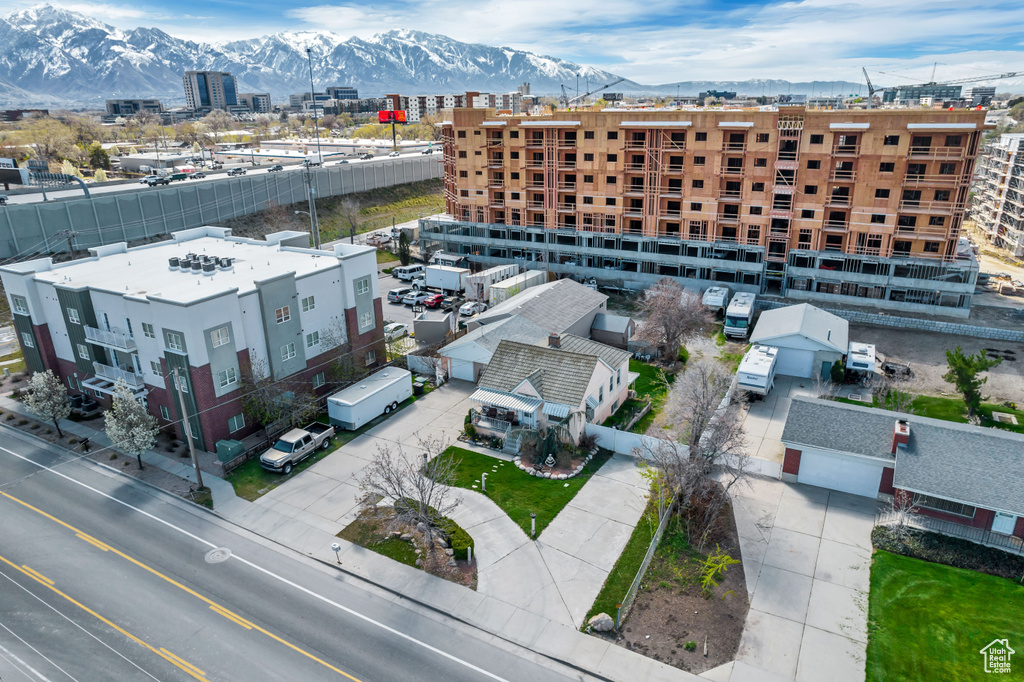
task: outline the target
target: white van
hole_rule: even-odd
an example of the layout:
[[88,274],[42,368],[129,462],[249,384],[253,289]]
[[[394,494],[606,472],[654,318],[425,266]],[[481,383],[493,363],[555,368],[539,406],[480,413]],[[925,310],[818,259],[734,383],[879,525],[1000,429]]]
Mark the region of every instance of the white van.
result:
[[425,266],[421,264],[415,264],[417,265],[400,266],[393,269],[392,273],[398,280],[410,281],[418,275],[422,275],[425,271]]

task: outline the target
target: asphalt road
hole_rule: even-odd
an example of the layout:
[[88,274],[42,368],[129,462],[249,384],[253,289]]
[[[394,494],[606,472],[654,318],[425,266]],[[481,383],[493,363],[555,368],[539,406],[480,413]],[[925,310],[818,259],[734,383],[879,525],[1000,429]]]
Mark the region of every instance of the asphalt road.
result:
[[590,678],[366,584],[330,567],[276,546],[183,501],[69,455],[4,427],[0,427],[0,654],[0,679],[6,681],[111,680],[347,680],[364,682],[422,680],[528,680],[540,682]]
[[[259,167],[254,167],[248,162],[239,162],[225,165],[225,169],[218,171],[203,170],[208,174],[203,179],[177,181],[190,184],[221,181],[231,177],[226,174],[228,169],[234,167],[244,167],[248,175],[256,175],[268,173],[271,165],[266,163]],[[154,189],[137,182],[88,188],[92,196],[112,193],[148,191]],[[400,163],[405,159],[421,156],[419,152],[401,154],[400,157],[378,156],[371,160],[362,160],[354,157],[347,160],[352,165],[376,163]],[[73,188],[64,190],[46,191],[47,200],[83,198],[84,194],[77,184]],[[43,201],[41,191],[16,195],[8,195],[8,204],[24,204],[39,203]],[[300,172],[305,168],[296,162],[290,165],[282,163],[284,169],[283,173]],[[338,162],[327,160],[326,166],[335,166]]]

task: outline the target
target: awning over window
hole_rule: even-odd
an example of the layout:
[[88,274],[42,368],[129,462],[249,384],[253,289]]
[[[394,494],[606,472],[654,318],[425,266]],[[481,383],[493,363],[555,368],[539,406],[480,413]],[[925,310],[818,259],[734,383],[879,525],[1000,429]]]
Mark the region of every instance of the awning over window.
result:
[[548,402],[543,405],[542,411],[547,415],[559,419],[565,418],[569,414],[570,410],[568,406],[561,404]]
[[532,412],[538,409],[542,404],[541,399],[524,396],[514,395],[488,389],[479,388],[470,396],[470,400],[488,404],[488,405],[527,412]]
[[586,402],[590,408],[595,409],[598,405],[598,401],[592,396],[588,396]]

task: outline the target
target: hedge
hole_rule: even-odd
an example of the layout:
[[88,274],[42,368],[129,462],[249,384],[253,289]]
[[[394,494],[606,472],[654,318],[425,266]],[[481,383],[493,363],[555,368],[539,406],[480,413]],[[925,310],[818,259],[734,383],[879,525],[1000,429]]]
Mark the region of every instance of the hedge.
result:
[[467,560],[468,556],[468,552],[470,548],[475,548],[474,542],[471,536],[455,522],[449,518],[445,518],[440,525],[440,529],[447,537],[449,543],[454,552],[454,558],[458,560]]
[[1024,556],[1015,555],[999,549],[982,545],[963,539],[915,529],[906,529],[905,540],[901,542],[897,539],[893,529],[885,526],[876,526],[872,532],[873,547],[894,553],[931,562],[975,571],[1014,580],[1020,580],[1024,575]]

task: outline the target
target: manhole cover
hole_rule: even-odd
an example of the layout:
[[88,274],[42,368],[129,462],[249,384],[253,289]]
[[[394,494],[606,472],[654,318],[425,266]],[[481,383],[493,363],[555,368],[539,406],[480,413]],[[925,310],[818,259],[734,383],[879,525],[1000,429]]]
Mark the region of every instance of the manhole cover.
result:
[[231,554],[231,550],[227,548],[215,548],[207,553],[205,556],[205,560],[207,563],[214,564],[223,562],[230,558]]

